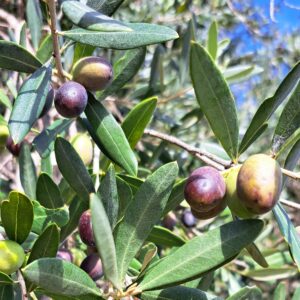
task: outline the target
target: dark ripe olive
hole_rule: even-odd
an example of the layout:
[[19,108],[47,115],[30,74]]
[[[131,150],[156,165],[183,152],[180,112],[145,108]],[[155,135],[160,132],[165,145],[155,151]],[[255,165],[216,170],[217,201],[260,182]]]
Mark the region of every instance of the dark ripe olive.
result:
[[92,226],[91,216],[91,212],[90,210],[86,210],[81,216],[79,220],[79,224],[78,228],[80,237],[83,242],[87,245],[90,246],[95,247],[95,241]]
[[78,117],[84,110],[87,104],[88,98],[87,93],[85,89],[82,85],[74,81],[70,81],[65,83],[57,90],[54,101],[56,109],[60,115],[66,118],[71,118]]
[[204,220],[209,219],[215,217],[219,214],[225,209],[227,205],[225,201],[222,201],[215,207],[208,211],[202,212],[204,211],[198,211],[192,208],[191,211],[193,215],[197,218],[201,220]]
[[196,225],[196,221],[194,216],[190,210],[185,210],[182,215],[181,218],[182,223],[187,227],[190,228],[195,226]]
[[187,181],[184,192],[186,201],[188,202],[193,209],[204,212],[209,211],[213,208],[220,205],[220,203],[224,201],[224,197],[226,192],[226,187],[225,182],[222,176],[219,171],[209,166],[205,166],[197,169],[192,172]]
[[177,219],[175,214],[173,212],[169,212],[171,213],[168,213],[162,221],[162,225],[170,230],[173,230],[177,223]]
[[73,262],[73,256],[71,252],[67,249],[62,249],[58,251],[56,257],[63,260],[70,262]]
[[97,253],[93,253],[89,255],[81,262],[80,268],[84,270],[87,274],[88,273],[91,278],[95,281],[99,279],[103,276],[103,273],[102,264],[98,254]]

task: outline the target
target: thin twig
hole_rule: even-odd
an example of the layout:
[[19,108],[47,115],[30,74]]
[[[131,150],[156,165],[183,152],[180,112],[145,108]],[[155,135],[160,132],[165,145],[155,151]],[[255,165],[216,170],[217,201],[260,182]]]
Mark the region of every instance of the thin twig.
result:
[[20,285],[22,294],[22,300],[28,300],[27,290],[26,289],[26,285],[23,277],[21,272],[18,269],[17,273],[18,281]]
[[155,137],[168,142],[177,146],[185,150],[191,154],[198,158],[207,164],[212,166],[218,169],[219,170],[224,170],[225,168],[229,168],[232,164],[231,162],[220,158],[208,152],[189,145],[186,143],[173,136],[161,133],[154,130],[149,129],[145,129],[144,134],[146,134]]
[[300,209],[300,204],[287,200],[283,199],[278,200],[282,203],[282,204],[295,209]]
[[50,17],[51,21],[50,26],[51,32],[53,39],[53,47],[54,53],[53,55],[55,59],[56,67],[58,74],[58,75],[62,82],[66,82],[65,81],[64,71],[62,66],[60,50],[58,36],[56,24],[57,21],[56,10],[55,0],[48,0],[47,2],[48,4]]
[[282,173],[287,176],[291,178],[296,180],[300,180],[300,173],[296,173],[292,171],[282,168],[281,169]]

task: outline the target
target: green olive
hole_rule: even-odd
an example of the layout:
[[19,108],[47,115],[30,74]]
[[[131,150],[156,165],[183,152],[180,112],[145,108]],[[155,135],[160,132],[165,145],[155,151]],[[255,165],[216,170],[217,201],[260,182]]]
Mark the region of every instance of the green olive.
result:
[[93,144],[91,140],[87,134],[78,133],[78,134],[74,136],[71,140],[71,143],[74,148],[79,155],[86,166],[90,164],[92,162],[93,156]]
[[5,125],[0,125],[0,148],[4,148],[6,144],[7,139],[9,135],[9,131],[7,126]]
[[23,248],[17,243],[13,241],[7,240],[4,240],[0,241],[0,272],[2,272],[8,275],[9,275],[17,271],[22,265],[25,258],[25,254]]

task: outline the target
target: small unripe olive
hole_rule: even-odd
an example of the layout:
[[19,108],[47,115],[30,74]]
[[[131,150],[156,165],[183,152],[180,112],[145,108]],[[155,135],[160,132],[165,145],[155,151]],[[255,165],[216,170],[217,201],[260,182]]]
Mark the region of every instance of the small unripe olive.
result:
[[169,212],[164,218],[162,221],[162,225],[170,230],[173,230],[177,223],[177,219],[176,215],[172,212]]
[[2,272],[8,275],[9,275],[17,271],[22,265],[25,258],[25,254],[23,248],[17,243],[13,241],[7,240],[1,240],[0,243],[0,272]]
[[86,256],[86,255],[82,250],[75,248],[71,248],[70,250],[72,254],[73,258],[73,263],[78,266],[80,266],[82,262]]
[[45,104],[42,111],[40,115],[40,118],[44,116],[48,113],[52,106],[54,98],[54,91],[52,87],[51,88],[50,86],[49,91],[46,98]]
[[263,214],[271,210],[276,204],[279,199],[282,186],[282,173],[279,164],[273,159],[267,155],[263,154],[255,154],[257,155],[250,156],[243,164],[238,174],[237,183],[237,194],[246,207],[251,213],[258,214]]
[[74,81],[70,81],[65,83],[57,90],[54,101],[56,109],[60,115],[66,118],[71,118],[78,117],[84,110],[87,104],[88,98],[87,93],[85,89],[82,85]]
[[56,257],[60,259],[64,260],[68,262],[73,262],[73,256],[71,252],[67,249],[62,249],[58,250]]
[[239,171],[241,167],[241,165],[237,166],[229,169],[227,173],[226,174],[225,180],[226,186],[226,193],[225,200],[228,206],[234,215],[235,215],[241,218],[251,218],[255,216],[255,215],[248,210],[237,194],[237,179]]
[[7,139],[8,139],[9,134],[9,130],[7,126],[5,125],[0,125],[0,149],[4,147],[5,147]]
[[185,210],[182,215],[181,218],[182,223],[187,227],[190,228],[195,226],[196,225],[196,221],[194,216],[190,210]]
[[8,138],[6,142],[6,147],[11,154],[17,157],[18,156],[19,156],[23,142],[19,143],[20,144],[15,144],[12,139],[13,138],[9,137]]
[[74,65],[73,72],[73,80],[83,85],[87,90],[92,91],[98,91],[102,90],[108,86],[111,82],[113,75],[112,65],[104,58],[100,57],[91,56],[89,57],[85,57],[81,59]]
[[223,202],[226,190],[225,182],[221,174],[215,169],[209,166],[205,166],[197,169],[193,171],[187,180],[184,193],[186,201],[188,202],[193,209],[204,212],[209,211],[214,207],[219,206],[220,202]]
[[81,262],[80,268],[84,270],[87,274],[88,273],[91,278],[95,281],[99,279],[103,276],[103,273],[102,264],[98,254],[97,253],[93,253],[89,255]]
[[91,216],[91,212],[90,210],[86,210],[81,216],[79,220],[79,224],[78,228],[80,237],[83,242],[87,245],[90,246],[95,247],[95,242],[92,225]]
[[74,148],[81,158],[85,165],[87,165],[91,164],[93,157],[93,145],[91,140],[89,136],[86,134],[79,133],[71,139],[71,143]]

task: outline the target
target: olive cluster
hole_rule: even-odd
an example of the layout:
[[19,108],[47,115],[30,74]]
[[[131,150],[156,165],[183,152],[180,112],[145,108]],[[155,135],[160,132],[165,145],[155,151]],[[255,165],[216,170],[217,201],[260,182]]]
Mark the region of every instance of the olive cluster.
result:
[[84,110],[88,101],[88,95],[87,90],[93,92],[102,90],[110,84],[113,76],[112,66],[107,60],[101,57],[95,57],[91,56],[80,59],[74,66],[73,71],[73,80],[65,83],[57,90],[54,100],[55,106],[59,114],[66,118],[73,118],[79,116]]
[[267,155],[263,154],[256,154],[248,158],[243,164],[232,168],[225,172],[221,173],[217,170],[208,166],[199,168],[192,172],[187,181],[185,188],[185,198],[191,207],[192,214],[199,219],[208,219],[216,216],[228,206],[233,214],[241,218],[249,218],[269,212],[275,205],[279,199],[282,182],[282,175],[280,166],[276,161]]

